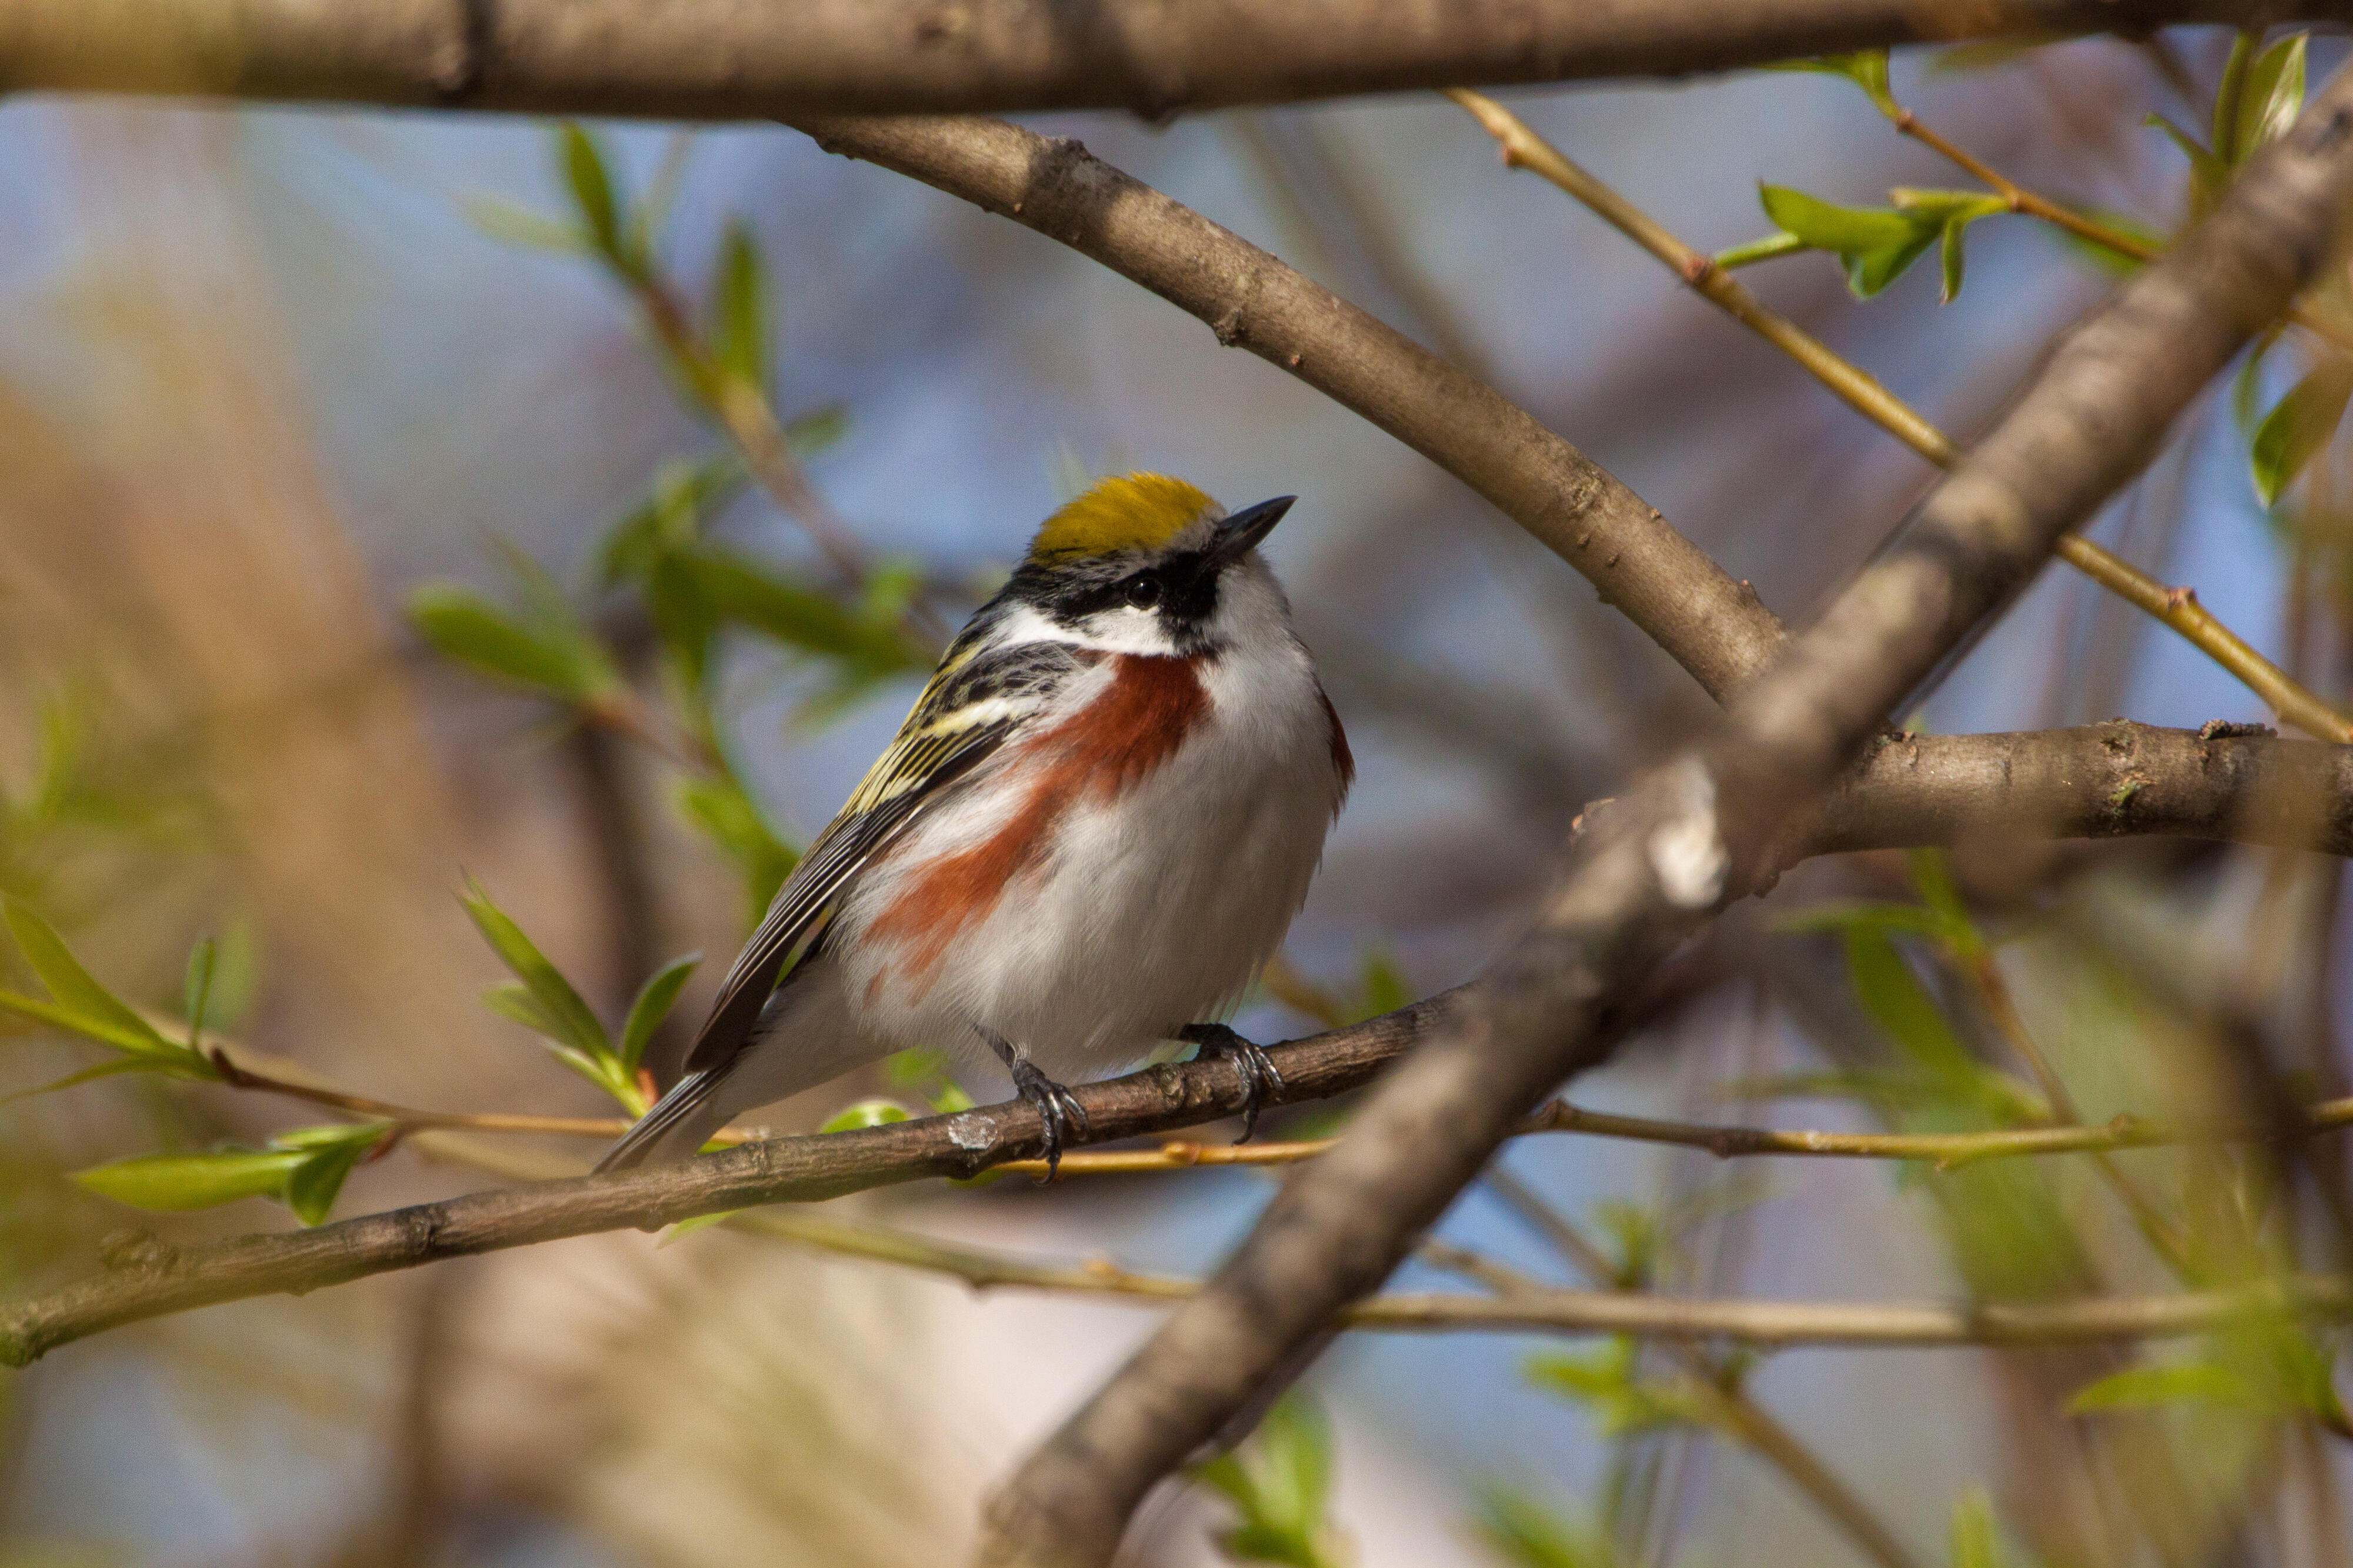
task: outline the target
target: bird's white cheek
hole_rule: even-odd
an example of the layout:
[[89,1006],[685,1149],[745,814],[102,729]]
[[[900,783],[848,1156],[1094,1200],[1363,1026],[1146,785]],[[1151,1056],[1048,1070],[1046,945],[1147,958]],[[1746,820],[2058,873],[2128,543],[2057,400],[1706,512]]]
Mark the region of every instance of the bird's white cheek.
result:
[[1176,651],[1173,641],[1156,615],[1127,606],[1095,613],[1080,626],[1075,641],[1111,653],[1165,657]]

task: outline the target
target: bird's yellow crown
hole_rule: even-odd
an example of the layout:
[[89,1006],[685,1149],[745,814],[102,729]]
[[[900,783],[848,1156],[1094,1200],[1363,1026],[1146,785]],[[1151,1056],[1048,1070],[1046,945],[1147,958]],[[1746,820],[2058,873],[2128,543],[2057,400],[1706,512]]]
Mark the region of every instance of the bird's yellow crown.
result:
[[1057,563],[1101,556],[1125,550],[1154,551],[1164,547],[1205,513],[1216,510],[1216,503],[1197,487],[1166,475],[1140,472],[1102,479],[1049,516],[1030,544],[1029,558],[1034,562]]

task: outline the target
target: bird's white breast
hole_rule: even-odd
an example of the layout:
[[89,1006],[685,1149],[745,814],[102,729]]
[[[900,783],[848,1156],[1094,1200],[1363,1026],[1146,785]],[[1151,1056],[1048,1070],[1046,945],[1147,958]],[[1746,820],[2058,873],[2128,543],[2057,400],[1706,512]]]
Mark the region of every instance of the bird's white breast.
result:
[[[1052,1077],[1081,1077],[1134,1062],[1186,1024],[1221,1017],[1273,952],[1303,901],[1343,790],[1330,714],[1306,654],[1289,631],[1281,595],[1262,568],[1238,574],[1219,609],[1224,651],[1190,664],[1201,697],[1179,742],[1115,795],[1074,772],[1050,806],[1051,824],[980,913],[934,946],[886,936],[909,925],[890,911],[932,868],[1003,839],[1025,812],[1036,812],[1041,753],[1010,743],[954,803],[944,803],[863,879],[842,910],[835,951],[846,1005],[860,1032],[890,1047],[922,1045],[986,1056],[975,1021],[1022,1048]],[[1111,694],[1123,658],[1110,654],[1032,724],[1042,733]]]

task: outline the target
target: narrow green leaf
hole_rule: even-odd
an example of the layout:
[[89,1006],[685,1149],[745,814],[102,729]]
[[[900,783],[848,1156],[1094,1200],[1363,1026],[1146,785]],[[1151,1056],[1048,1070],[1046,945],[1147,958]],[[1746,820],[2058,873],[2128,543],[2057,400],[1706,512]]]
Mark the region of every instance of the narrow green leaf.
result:
[[1923,225],[1893,210],[1841,206],[1788,187],[1759,184],[1760,201],[1767,218],[1808,246],[1845,255],[1881,250],[1911,242]]
[[177,1212],[214,1206],[249,1196],[279,1197],[290,1173],[310,1156],[300,1152],[231,1150],[195,1154],[144,1156],[120,1160],[74,1173],[71,1179],[87,1190],[127,1205],[153,1211]]
[[515,921],[498,908],[480,883],[469,877],[462,902],[484,938],[524,986],[544,1019],[550,1036],[599,1062],[612,1058],[612,1045],[603,1026],[574,987],[541,952]]
[[2262,388],[2262,367],[2268,353],[2276,344],[2284,326],[2283,322],[2275,322],[2255,339],[2242,357],[2240,366],[2232,379],[2231,399],[2233,419],[2242,433],[2251,439],[2258,421],[2257,403]]
[[1804,241],[1795,235],[1785,232],[1777,232],[1757,239],[1736,245],[1716,253],[1712,259],[1715,266],[1727,270],[1734,269],[1782,256],[1801,252],[1810,248]]
[[1883,933],[1852,927],[1844,935],[1851,980],[1858,998],[1910,1061],[1934,1077],[1957,1082],[1976,1079],[1980,1067],[1954,1032],[1938,1006]]
[[372,1137],[364,1141],[335,1142],[305,1155],[286,1176],[282,1201],[304,1226],[316,1226],[325,1222],[346,1178],[376,1141]]
[[620,218],[617,198],[601,150],[590,134],[576,123],[565,122],[558,132],[560,162],[563,174],[586,235],[599,252],[618,266],[625,263],[620,244]]
[[768,305],[766,276],[755,240],[739,218],[729,223],[714,266],[712,348],[723,371],[754,388],[767,386],[767,356],[771,321]]
[[561,1029],[553,1017],[543,1010],[528,987],[518,982],[503,982],[484,990],[481,996],[482,1003],[491,1011],[535,1033],[553,1037],[560,1037]]
[[480,195],[465,198],[461,210],[471,226],[489,237],[522,247],[571,254],[590,254],[596,249],[593,239],[581,226],[549,217],[501,198]]
[[124,1052],[155,1061],[168,1068],[173,1060],[185,1058],[192,1066],[201,1061],[174,1043],[159,1040],[51,1003],[13,992],[0,991],[0,1010],[42,1026],[78,1035]]
[[444,656],[489,675],[573,701],[589,700],[618,685],[618,677],[602,650],[580,628],[527,622],[471,590],[450,584],[427,584],[410,595],[409,618],[427,642]]
[[1841,931],[1856,929],[1935,937],[1941,936],[1943,922],[1936,911],[1920,904],[1872,900],[1826,900],[1774,918],[1767,929],[1782,934],[1808,934]]
[[699,540],[703,519],[733,499],[748,481],[740,457],[729,450],[693,461],[663,464],[647,498],[607,528],[598,556],[598,583],[606,589],[645,581],[665,554]]
[[2237,1370],[2212,1361],[2190,1361],[2160,1364],[2134,1366],[2101,1378],[2077,1391],[2066,1405],[2070,1414],[2149,1409],[2171,1405],[2267,1408],[2274,1403]]
[[1478,1527],[1482,1537],[1513,1568],[1619,1568],[1620,1556],[1606,1531],[1575,1526],[1525,1495],[1495,1488],[1483,1496]]
[[1949,1559],[1950,1568],[2001,1568],[2002,1562],[1992,1500],[1983,1488],[1971,1488],[1957,1500],[1951,1513]]
[[208,935],[197,942],[191,952],[184,984],[184,1014],[188,1023],[188,1048],[193,1052],[200,1050],[218,961],[218,946]]
[[2237,102],[2234,132],[2231,143],[2235,162],[2242,163],[2254,152],[2288,131],[2303,109],[2306,86],[2306,34],[2298,32],[2275,42],[2257,56],[2249,68],[2244,89]]
[[911,1120],[913,1114],[908,1108],[896,1101],[880,1098],[869,1098],[852,1103],[828,1119],[818,1130],[822,1133],[831,1133],[902,1122]]
[[705,591],[723,616],[802,651],[852,662],[866,668],[913,670],[929,661],[910,646],[893,625],[878,625],[854,613],[828,595],[793,582],[767,567],[731,552],[706,548],[694,552],[692,560]]
[[733,773],[687,780],[679,786],[678,805],[689,821],[737,865],[744,879],[749,921],[756,923],[798,860],[797,854],[771,830]]
[[1947,219],[1942,230],[1939,242],[1941,268],[1940,303],[1949,304],[1957,298],[1962,287],[1964,269],[1964,234],[1969,218],[1956,216]]
[[1846,256],[1846,270],[1851,291],[1862,300],[1873,297],[1895,280],[1937,240],[1939,228],[1925,223],[1912,237],[1901,243]]
[[2251,473],[2256,491],[2266,506],[2272,506],[2334,437],[2353,391],[2353,373],[2342,359],[2332,355],[2305,375],[2257,425],[2250,445]]
[[2145,118],[2144,124],[2159,130],[2189,159],[2191,180],[2189,209],[2193,217],[2202,215],[2227,183],[2230,172],[2223,160],[2168,118],[2153,112]]
[[726,1210],[691,1217],[673,1224],[663,1232],[658,1243],[658,1247],[666,1247],[699,1231],[721,1225],[745,1210]]
[[[79,1032],[126,1048],[174,1052],[179,1049],[162,1037],[141,1015],[115,996],[84,969],[59,936],[30,905],[14,897],[0,896],[0,914],[30,967],[65,1013],[86,1023],[66,1024]],[[98,1025],[103,1033],[87,1026]]]
[[1901,110],[1891,95],[1887,50],[1874,49],[1776,63],[1765,68],[1817,72],[1845,77],[1861,88],[1882,112],[1893,117]]
[[644,1051],[674,1004],[681,990],[700,963],[700,953],[682,956],[666,964],[646,982],[633,1002],[623,1026],[618,1053],[623,1071],[634,1076],[642,1060]]
[[1972,220],[2009,211],[2007,203],[2000,197],[1981,192],[1915,187],[1895,187],[1890,190],[1890,200],[1897,211],[1948,221],[1956,217]]
[[1989,945],[1969,912],[1944,851],[1935,848],[1920,848],[1907,854],[1907,865],[1915,889],[1934,921],[1927,932],[1948,950],[1961,957],[1973,959],[1985,953]]
[[1414,1000],[1411,987],[1390,952],[1377,948],[1366,955],[1359,978],[1360,993],[1358,1000],[1359,1022],[1401,1009]]
[[126,1055],[110,1058],[42,1084],[0,1095],[0,1105],[5,1105],[70,1089],[91,1081],[128,1074],[173,1072],[171,1065],[164,1058],[143,1055]]

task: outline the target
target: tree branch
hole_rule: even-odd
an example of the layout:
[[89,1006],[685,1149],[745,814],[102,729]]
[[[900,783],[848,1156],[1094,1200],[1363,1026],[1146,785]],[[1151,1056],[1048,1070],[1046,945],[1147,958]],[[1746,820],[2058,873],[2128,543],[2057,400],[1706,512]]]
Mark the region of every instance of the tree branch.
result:
[[888,112],[1121,107],[1155,119],[1189,109],[1409,89],[1664,75],[1738,68],[1805,55],[1914,43],[2149,30],[2178,23],[2346,19],[2337,0],[1988,0],[1960,7],[1920,0],[1244,0],[1173,5],[1128,0],[1047,5],[1020,0],[669,0],[656,6],[631,0],[13,0],[0,14],[0,82],[13,89],[157,92],[707,120],[764,119],[812,111]]
[[802,118],[793,122],[828,150],[891,168],[1067,244],[1209,324],[1222,342],[1245,348],[1324,393],[1454,474],[1593,582],[1601,594],[1720,699],[1766,663],[1781,641],[1781,626],[1746,584],[1737,583],[1623,484],[1501,395],[1243,239],[1089,153],[1078,143],[994,121],[925,117],[881,120]]
[[[659,1227],[701,1215],[780,1202],[807,1201],[928,1177],[963,1177],[1042,1152],[1042,1130],[1035,1110],[1018,1100],[960,1113],[846,1132],[765,1141],[677,1165],[484,1192],[285,1234],[251,1236],[182,1248],[146,1237],[113,1250],[104,1272],[0,1310],[0,1365],[24,1365],[60,1344],[119,1325],[232,1300],[309,1290],[449,1258],[607,1230]],[[1091,1140],[1106,1141],[1206,1122],[1240,1113],[1245,1088],[1228,1062],[1173,1065],[1072,1089],[1087,1114]],[[1440,996],[1360,1025],[1270,1047],[1283,1079],[1274,1104],[1325,1098],[1360,1086],[1417,1038],[1445,998]]]
[[1633,987],[1727,895],[1753,885],[1792,810],[1829,785],[1894,708],[1963,638],[2025,584],[2063,536],[2143,466],[2175,417],[2250,336],[2285,308],[2327,258],[2353,180],[2353,75],[2335,80],[2286,137],[2259,155],[2208,219],[2063,343],[2037,380],[1975,450],[1926,497],[1905,532],[1862,572],[1764,677],[1741,693],[1718,732],[1649,778],[1591,830],[1528,934],[1448,1008],[1437,1028],[1360,1109],[1340,1147],[1291,1179],[1207,1290],[1177,1310],[1119,1373],[1030,1458],[992,1507],[985,1560],[1047,1568],[1107,1563],[1144,1494],[1248,1408],[1297,1374],[1347,1305],[1374,1291],[1541,1095],[1608,1055]]
[[[1670,268],[1703,297],[1782,352],[1846,403],[1939,468],[1950,469],[1961,457],[1959,446],[1864,371],[1758,300],[1712,258],[1690,247],[1611,187],[1561,153],[1496,101],[1460,89],[1449,94],[1498,142],[1507,166],[1528,168],[1581,203]],[[2089,540],[2070,534],[2057,548],[2062,559],[2173,630],[2253,690],[2286,722],[2317,738],[2340,742],[2353,740],[2353,723],[2264,657],[2202,605],[2192,590],[2172,589]]]

